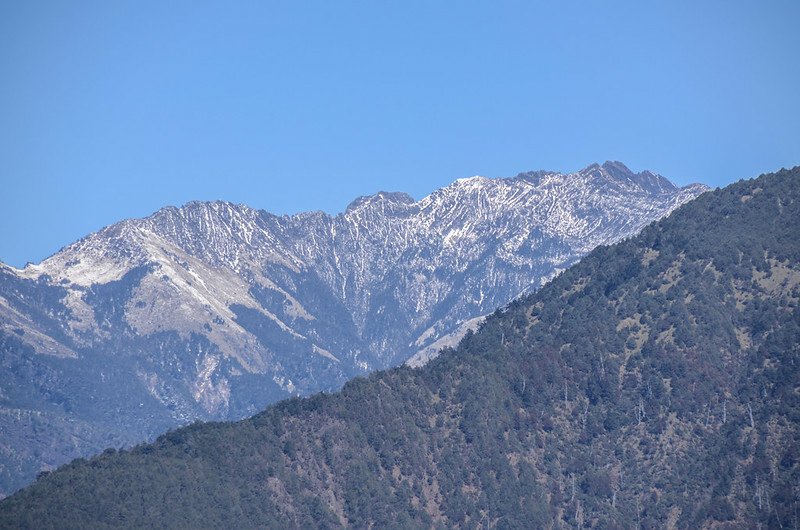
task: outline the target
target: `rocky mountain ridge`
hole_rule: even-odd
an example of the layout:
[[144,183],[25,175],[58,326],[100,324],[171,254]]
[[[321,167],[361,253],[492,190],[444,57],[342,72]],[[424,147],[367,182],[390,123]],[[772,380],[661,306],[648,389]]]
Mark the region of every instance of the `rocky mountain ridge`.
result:
[[[108,436],[122,443],[149,437],[170,426],[201,418],[240,418],[286,396],[335,389],[355,375],[400,364],[416,354],[415,364],[425,363],[444,337],[456,342],[473,320],[536,288],[594,248],[629,236],[707,189],[700,184],[677,188],[664,178],[648,172],[634,173],[616,161],[568,174],[538,171],[508,179],[462,178],[418,201],[405,194],[381,192],[356,199],[336,217],[317,211],[282,217],[228,202],[191,202],[180,208],[166,207],[146,218],[121,221],[73,243],[41,263],[21,269],[0,267],[0,352],[7,368],[3,383],[4,432],[14,432],[3,473],[8,477],[27,475],[81,453]],[[28,433],[38,429],[62,433],[52,439],[67,438],[35,456],[27,455]]]
[[544,287],[493,312],[476,331],[419,370],[404,366],[356,378],[335,393],[285,400],[244,421],[197,423],[162,435],[155,442],[71,462],[0,503],[0,528],[98,527],[399,528],[790,528],[798,523],[800,464],[800,318],[800,171],[800,167],[739,182],[704,195],[616,245],[598,247]]

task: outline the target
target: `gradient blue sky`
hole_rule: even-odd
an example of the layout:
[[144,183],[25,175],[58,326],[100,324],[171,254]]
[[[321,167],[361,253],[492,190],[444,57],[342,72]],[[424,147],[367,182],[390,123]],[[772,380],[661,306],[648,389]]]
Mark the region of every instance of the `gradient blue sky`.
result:
[[441,2],[299,2],[60,1],[0,2],[0,178],[3,213],[0,217],[0,260],[16,266],[39,261],[81,236],[124,218],[145,216],[165,205],[220,198],[280,213],[319,209],[336,214],[354,197],[380,190],[400,190],[421,197],[461,176],[509,176],[530,169],[576,170],[592,162],[618,158],[635,170],[652,169],[683,185],[696,180],[717,186],[800,162],[800,1],[586,2]]

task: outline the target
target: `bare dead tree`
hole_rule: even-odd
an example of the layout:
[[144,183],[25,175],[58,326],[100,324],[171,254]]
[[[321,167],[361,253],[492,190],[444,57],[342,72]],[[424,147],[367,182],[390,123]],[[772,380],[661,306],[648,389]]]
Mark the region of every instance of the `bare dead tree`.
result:
[[639,496],[637,495],[636,501],[637,517],[637,530],[641,528],[641,509]]
[[575,498],[576,491],[575,482],[575,477],[573,472],[571,475],[571,500],[572,502]]
[[756,477],[755,493],[755,497],[757,501],[759,511],[763,510],[762,509],[762,492],[760,483],[758,477]]

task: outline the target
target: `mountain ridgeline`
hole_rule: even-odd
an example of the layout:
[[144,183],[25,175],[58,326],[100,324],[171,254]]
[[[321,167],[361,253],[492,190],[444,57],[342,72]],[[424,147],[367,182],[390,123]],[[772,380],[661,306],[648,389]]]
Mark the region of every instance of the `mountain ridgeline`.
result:
[[162,435],[153,443],[77,461],[39,478],[33,485],[0,502],[0,526],[5,528],[94,527],[372,527],[609,528],[792,527],[797,524],[800,475],[800,317],[800,167],[738,183],[703,195],[624,242],[598,248],[534,294],[521,298],[488,317],[479,330],[422,368],[402,367],[351,380],[340,392],[286,400],[249,419],[234,423],[197,424]]
[[552,172],[525,173],[510,179],[464,178],[418,201],[402,193],[381,193],[356,199],[337,217],[318,212],[277,216],[241,205],[196,202],[160,210],[148,218],[122,221],[79,240],[39,264],[17,269],[0,265],[0,459],[0,498],[33,480],[37,473],[111,446],[133,445],[196,419],[242,419],[287,396],[337,390],[352,377],[405,362],[421,365],[447,343],[454,344],[486,314],[534,289],[596,247],[631,235],[707,189],[699,184],[678,189],[666,179],[648,172],[634,173],[615,161],[566,175]]

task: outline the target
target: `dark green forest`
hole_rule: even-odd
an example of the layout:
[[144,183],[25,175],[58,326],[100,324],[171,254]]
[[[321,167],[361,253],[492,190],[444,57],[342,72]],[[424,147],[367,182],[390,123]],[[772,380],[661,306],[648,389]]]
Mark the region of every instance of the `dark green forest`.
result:
[[51,473],[41,475],[33,485],[0,502],[0,528],[212,527],[355,528],[797,528],[800,509],[800,316],[800,167],[745,181],[703,195],[631,239],[596,250],[534,294],[494,313],[481,328],[422,369],[398,368],[349,381],[340,392],[284,401],[242,422],[197,424],[162,435],[156,442],[75,461]]

